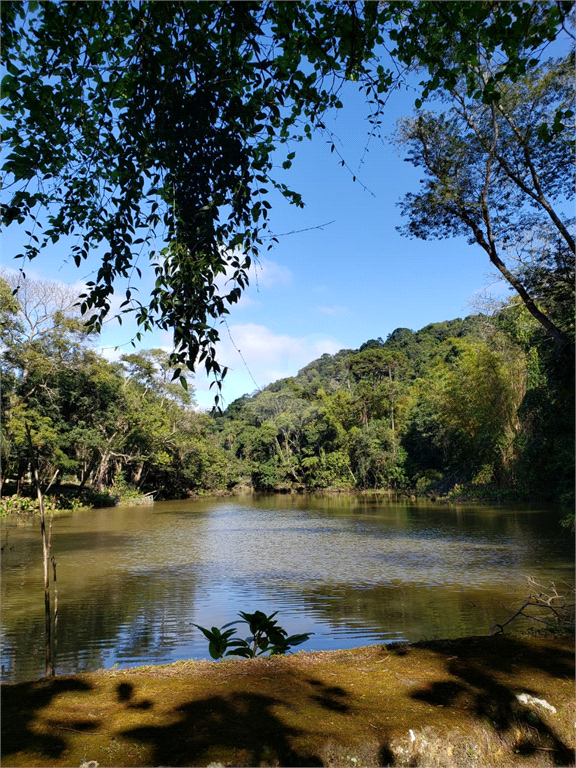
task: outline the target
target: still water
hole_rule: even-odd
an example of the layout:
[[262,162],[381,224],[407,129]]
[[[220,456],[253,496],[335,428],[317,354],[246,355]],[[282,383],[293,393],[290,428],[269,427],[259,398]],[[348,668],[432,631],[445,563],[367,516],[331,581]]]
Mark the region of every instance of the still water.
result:
[[[305,496],[269,496],[158,502],[152,507],[122,507],[87,511],[54,520],[52,543],[57,565],[59,615],[56,666],[58,674],[121,666],[168,663],[187,658],[209,658],[205,638],[193,625],[219,626],[235,619],[239,610],[279,611],[279,622],[290,633],[315,632],[302,649],[336,649],[400,640],[487,634],[491,622],[509,617],[517,600],[527,594],[526,577],[531,575],[544,583],[574,580],[573,539],[559,527],[557,511],[484,506],[450,508],[426,503],[389,503],[357,496]],[[2,680],[19,681],[43,675],[43,589],[39,525],[20,528],[5,522],[2,529]]]

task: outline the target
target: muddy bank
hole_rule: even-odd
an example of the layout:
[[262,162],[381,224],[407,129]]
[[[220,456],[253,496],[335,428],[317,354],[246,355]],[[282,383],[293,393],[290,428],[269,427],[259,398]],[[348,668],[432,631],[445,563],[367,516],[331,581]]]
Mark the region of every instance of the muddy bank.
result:
[[273,659],[182,662],[173,665],[112,670],[2,686],[2,766],[77,766],[93,760],[100,766],[440,766],[566,766],[574,764],[574,637],[543,634],[536,636],[477,637],[403,645],[369,647],[343,651],[301,653]]

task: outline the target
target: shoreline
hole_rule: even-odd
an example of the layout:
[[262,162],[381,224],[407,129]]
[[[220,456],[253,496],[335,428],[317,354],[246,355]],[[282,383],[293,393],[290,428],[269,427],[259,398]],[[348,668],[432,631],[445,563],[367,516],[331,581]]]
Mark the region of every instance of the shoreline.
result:
[[512,765],[537,767],[574,764],[574,636],[568,633],[534,632],[369,646],[339,651],[313,651],[253,660],[183,661],[167,665],[108,670],[2,685],[3,713],[2,766],[77,766],[94,759],[100,766],[192,765],[197,766],[372,766],[395,765],[451,768]]
[[[379,498],[399,502],[426,502],[440,506],[498,504],[498,505],[517,504],[526,505],[543,504],[563,510],[573,508],[570,504],[531,495],[526,491],[520,491],[511,489],[464,485],[456,485],[446,493],[413,489],[397,490],[382,488],[372,488],[368,489],[331,487],[318,489],[310,488],[303,485],[279,487],[266,491],[258,491],[246,485],[225,490],[219,489],[200,489],[195,491],[189,490],[186,496],[178,496],[155,499],[159,501],[203,500],[210,498],[230,498],[276,496],[297,496],[356,497]],[[151,495],[160,493],[158,489],[152,492],[141,492],[140,496],[116,500],[116,504],[108,505],[100,503],[94,504],[78,502],[78,506],[57,507],[56,513],[63,513],[89,509],[95,509],[105,506],[126,506],[152,504]],[[7,500],[18,498],[35,500],[29,495],[18,497],[14,494],[4,494],[5,505],[2,514],[3,519],[14,519],[18,516],[39,515],[39,511],[25,510],[7,510]],[[54,495],[74,499],[68,488]]]

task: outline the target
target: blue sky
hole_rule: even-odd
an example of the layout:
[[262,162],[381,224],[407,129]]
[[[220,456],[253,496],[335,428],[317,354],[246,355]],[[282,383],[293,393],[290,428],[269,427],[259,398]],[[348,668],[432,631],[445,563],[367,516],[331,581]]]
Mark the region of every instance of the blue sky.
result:
[[[305,210],[297,209],[279,197],[271,197],[270,225],[275,234],[307,229],[281,238],[272,250],[263,255],[252,282],[239,304],[232,308],[226,325],[221,325],[220,361],[231,368],[222,391],[225,404],[279,378],[296,374],[299,369],[325,352],[333,353],[343,348],[356,348],[369,338],[385,337],[397,327],[420,328],[429,323],[461,317],[476,311],[469,302],[483,290],[502,297],[510,293],[491,268],[486,255],[478,246],[467,244],[465,238],[426,242],[404,238],[395,230],[402,222],[397,204],[405,193],[416,190],[422,173],[401,159],[391,144],[373,138],[366,149],[369,128],[364,100],[349,83],[343,96],[344,108],[325,123],[337,138],[336,147],[352,171],[341,167],[337,151],[332,153],[327,138],[318,135],[293,147],[297,154],[291,169],[279,171],[278,178],[303,195]],[[25,267],[28,276],[81,286],[91,273],[89,264],[76,269],[66,250],[70,243],[60,243]],[[125,320],[121,327],[116,321],[108,322],[97,345],[110,360],[134,349],[129,343],[136,330],[134,324]],[[385,112],[382,133],[390,136],[398,118],[412,113],[415,92],[403,90],[392,95]],[[4,235],[2,264],[9,269],[20,266],[13,259],[25,236],[15,225]],[[196,376],[197,400],[200,407],[211,407],[214,394],[203,375]],[[147,335],[136,348],[170,347],[170,335],[163,331]],[[313,228],[332,221],[320,230]]]

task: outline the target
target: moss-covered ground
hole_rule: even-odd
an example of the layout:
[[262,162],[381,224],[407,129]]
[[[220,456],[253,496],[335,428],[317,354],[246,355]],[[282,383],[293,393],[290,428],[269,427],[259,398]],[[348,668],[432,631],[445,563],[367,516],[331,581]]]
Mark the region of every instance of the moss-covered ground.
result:
[[[574,640],[570,635],[543,635],[476,637],[393,646],[374,646],[345,651],[300,653],[271,659],[182,662],[170,665],[82,674],[2,686],[2,766],[78,766],[94,761],[100,766],[374,766],[568,766],[574,764]],[[520,694],[529,694],[528,704],[517,699]]]

